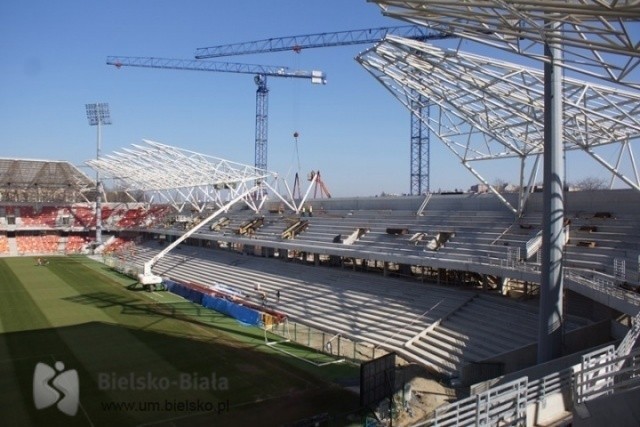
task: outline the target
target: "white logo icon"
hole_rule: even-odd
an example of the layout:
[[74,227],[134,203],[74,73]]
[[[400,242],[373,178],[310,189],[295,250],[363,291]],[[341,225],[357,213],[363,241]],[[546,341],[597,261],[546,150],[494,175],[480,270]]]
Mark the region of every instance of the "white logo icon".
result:
[[33,378],[33,397],[35,405],[37,409],[43,409],[51,406],[55,404],[60,411],[70,416],[74,416],[77,412],[79,404],[79,385],[78,374],[75,369],[64,370],[64,364],[58,360],[54,365],[55,369],[48,365],[41,362],[36,365]]

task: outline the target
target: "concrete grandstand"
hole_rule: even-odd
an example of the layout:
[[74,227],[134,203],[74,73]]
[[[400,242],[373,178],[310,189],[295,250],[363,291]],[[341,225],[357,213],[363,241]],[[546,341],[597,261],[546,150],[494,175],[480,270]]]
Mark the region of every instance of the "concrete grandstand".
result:
[[[424,124],[489,192],[443,192],[397,197],[310,198],[310,190],[320,173],[309,174],[309,190],[297,195],[272,172],[151,141],[87,163],[105,179],[114,181],[131,202],[107,202],[97,209],[91,180],[65,162],[0,159],[0,256],[90,253],[144,285],[156,285],[156,278],[221,293],[266,315],[276,313],[282,322],[262,322],[263,329],[347,360],[366,361],[394,352],[407,364],[423,367],[437,380],[458,391],[458,400],[440,406],[415,425],[638,425],[640,416],[633,404],[640,392],[640,180],[631,146],[640,138],[640,86],[637,81],[637,32],[627,31],[626,22],[637,24],[637,10],[611,4],[609,8],[536,3],[536,9],[518,9],[518,2],[405,2],[376,0],[385,14],[515,53],[571,72],[554,96],[548,72],[455,49],[444,50],[419,40],[390,36],[357,57],[361,65],[415,115],[427,99],[436,119]],[[545,157],[546,168],[542,194],[535,186],[543,154],[583,153],[612,177],[609,190],[568,191],[562,159]],[[510,194],[490,184],[475,165],[505,159],[517,162],[519,190]],[[539,361],[550,306],[558,311],[562,351],[552,361]],[[551,264],[560,274],[561,291],[552,305],[544,304]],[[549,44],[564,53],[564,61],[554,61]],[[549,21],[571,30],[563,33],[550,30]],[[105,243],[93,241],[101,222]],[[616,179],[628,188],[612,189]]]
[[[256,283],[268,296],[268,306],[287,314],[289,322],[324,332],[322,350],[363,361],[393,351],[409,362],[419,364],[456,387],[482,390],[483,385],[526,372],[529,383],[546,377],[548,371],[535,371],[540,261],[539,232],[541,228],[542,200],[540,193],[531,193],[523,214],[517,217],[493,194],[459,193],[396,197],[310,199],[285,205],[280,197],[266,196],[261,204],[249,203],[233,206],[206,224],[201,223],[209,210],[215,210],[217,197],[199,211],[191,206],[142,203],[108,203],[101,208],[107,244],[97,248],[97,252],[113,253],[124,263],[138,270],[170,243],[195,226],[201,227],[154,266],[155,273],[181,282],[223,283],[257,300]],[[637,260],[640,253],[640,194],[634,190],[566,192],[565,298],[564,355],[550,369],[555,373],[571,368],[582,355],[621,341],[629,331],[640,307]],[[90,202],[47,203],[41,200],[0,202],[0,252],[5,255],[58,254],[95,251],[91,244],[95,226],[95,209]],[[579,404],[552,405],[543,415],[549,419],[567,419]],[[518,194],[502,194],[508,201]],[[559,385],[554,393],[567,393]],[[348,342],[357,344],[345,351]],[[551,393],[539,399],[554,398]]]

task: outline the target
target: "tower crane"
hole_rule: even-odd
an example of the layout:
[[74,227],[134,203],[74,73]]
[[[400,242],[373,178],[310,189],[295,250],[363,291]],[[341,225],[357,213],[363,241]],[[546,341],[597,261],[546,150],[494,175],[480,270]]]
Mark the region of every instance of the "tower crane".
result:
[[290,70],[287,66],[271,66],[239,63],[206,61],[186,59],[179,59],[148,57],[137,57],[109,56],[105,62],[109,65],[113,65],[119,68],[126,66],[149,68],[238,73],[254,75],[254,81],[257,85],[256,96],[255,154],[255,168],[267,170],[268,128],[268,94],[267,77],[276,77],[308,79],[314,84],[326,84],[326,75],[321,71]]
[[[396,35],[421,41],[432,40],[438,40],[457,37],[452,34],[432,30],[425,27],[410,25],[383,27],[280,37],[201,48],[196,49],[195,59],[205,59],[240,55],[287,51],[292,51],[298,53],[303,49],[374,43],[379,42],[388,34]],[[424,124],[429,118],[429,111],[428,100],[421,95],[417,94],[414,100],[414,109],[418,114],[411,114],[410,144],[411,148],[410,170],[410,193],[417,195],[430,191],[429,175],[430,165],[430,135],[429,128]]]

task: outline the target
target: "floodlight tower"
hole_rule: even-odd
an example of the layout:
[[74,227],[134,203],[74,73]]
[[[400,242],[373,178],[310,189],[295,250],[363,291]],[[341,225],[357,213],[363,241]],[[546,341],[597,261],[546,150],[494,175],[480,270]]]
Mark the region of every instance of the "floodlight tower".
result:
[[[86,112],[88,121],[90,126],[97,126],[96,159],[100,160],[101,140],[101,125],[112,125],[108,103],[94,103],[92,104],[86,104]],[[101,197],[103,189],[99,171],[96,169],[96,242],[98,245],[102,243],[102,232]]]

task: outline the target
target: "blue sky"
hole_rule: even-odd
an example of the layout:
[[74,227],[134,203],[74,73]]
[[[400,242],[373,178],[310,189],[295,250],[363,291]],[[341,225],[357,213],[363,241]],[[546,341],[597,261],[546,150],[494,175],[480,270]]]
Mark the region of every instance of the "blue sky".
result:
[[[255,132],[255,86],[252,76],[240,74],[111,67],[104,63],[108,55],[192,58],[196,48],[271,37],[405,24],[382,16],[377,5],[361,0],[332,0],[317,2],[294,0],[239,0],[234,2],[145,0],[127,1],[60,0],[2,0],[0,10],[0,157],[67,160],[78,165],[95,156],[96,131],[86,123],[85,103],[109,102],[113,123],[102,132],[104,154],[146,139],[253,165]],[[247,57],[232,57],[229,61],[288,66],[294,69],[325,71],[329,84],[318,87],[305,80],[269,79],[269,169],[291,177],[298,169],[293,132],[299,132],[298,147],[301,173],[319,169],[330,190],[335,196],[366,196],[384,193],[408,193],[410,188],[409,112],[353,59],[367,44]],[[440,143],[432,144],[431,190],[467,188],[476,181]],[[510,180],[510,176],[488,175],[490,182],[497,178]]]

